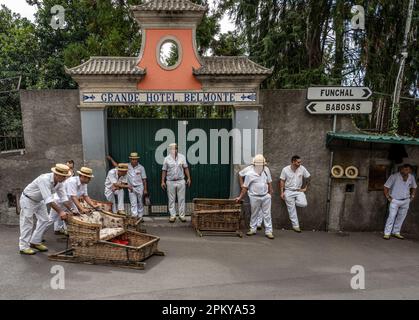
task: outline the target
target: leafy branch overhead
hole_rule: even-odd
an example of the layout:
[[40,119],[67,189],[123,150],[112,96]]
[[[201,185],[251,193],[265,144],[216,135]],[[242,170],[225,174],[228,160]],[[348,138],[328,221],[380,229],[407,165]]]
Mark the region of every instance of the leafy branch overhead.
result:
[[[388,107],[397,75],[409,0],[394,1],[372,0],[366,1],[344,0],[215,0],[215,9],[209,9],[197,31],[198,52],[202,55],[247,55],[253,60],[265,66],[274,68],[273,75],[263,83],[263,88],[305,88],[311,85],[365,85],[384,96],[375,97],[383,107]],[[129,10],[129,5],[142,4],[142,0],[97,1],[87,0],[26,0],[30,4],[37,7],[35,24],[15,14],[2,5],[0,12],[0,53],[1,77],[19,74],[23,75],[22,88],[54,89],[75,88],[76,84],[64,71],[64,65],[70,67],[78,65],[92,56],[136,56],[140,51],[141,33]],[[413,98],[419,96],[419,48],[418,39],[419,1],[416,1],[408,44],[409,54],[405,69],[402,96]],[[419,134],[417,102],[402,100],[400,133]],[[66,28],[57,30],[51,29],[51,7],[55,5],[62,5],[65,9]],[[355,13],[351,9],[356,5],[361,5],[365,12],[365,30],[353,30],[351,20]],[[235,24],[235,31],[221,34],[220,21],[226,13]],[[370,117],[358,121],[371,125],[375,120]],[[200,4],[208,4],[210,0],[195,0]]]

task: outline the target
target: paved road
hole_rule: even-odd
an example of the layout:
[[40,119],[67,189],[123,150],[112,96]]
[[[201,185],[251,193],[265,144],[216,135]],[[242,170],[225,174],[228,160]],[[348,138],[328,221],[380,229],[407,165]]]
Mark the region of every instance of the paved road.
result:
[[[50,286],[52,266],[57,263],[48,261],[46,255],[22,256],[17,253],[18,227],[0,226],[0,299],[234,299],[419,299],[419,242],[393,239],[389,241],[382,240],[379,233],[352,233],[346,236],[321,232],[305,232],[298,234],[291,231],[276,231],[276,240],[268,240],[261,234],[251,237],[208,237],[198,238],[190,228],[184,227],[175,228],[149,227],[147,232],[161,236],[160,249],[166,252],[166,257],[151,257],[147,262],[146,270],[141,271],[108,267],[65,263],[65,290],[53,290]],[[350,286],[352,275],[349,270],[355,265],[362,265],[365,269],[365,290],[353,290]],[[64,249],[65,243],[49,232],[46,239],[51,251]]]

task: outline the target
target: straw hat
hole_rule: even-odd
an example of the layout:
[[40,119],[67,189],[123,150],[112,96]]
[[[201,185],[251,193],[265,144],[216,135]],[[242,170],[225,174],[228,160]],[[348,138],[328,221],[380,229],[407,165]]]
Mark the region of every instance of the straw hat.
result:
[[129,157],[129,159],[139,159],[138,153],[136,152],[132,152]]
[[265,165],[267,164],[266,160],[262,154],[259,154],[255,156],[253,160],[253,165]]
[[128,171],[128,164],[126,163],[119,163],[117,167],[117,170],[120,171]]
[[58,175],[66,177],[72,176],[71,175],[70,169],[67,165],[63,164],[56,164],[56,166],[52,168],[51,169],[52,172]]
[[91,178],[93,178],[94,177],[92,173],[93,173],[92,169],[87,167],[83,167],[78,171],[76,172],[80,175],[81,175]]
[[177,148],[178,145],[175,143],[171,143],[171,145],[170,143],[168,147],[171,148]]

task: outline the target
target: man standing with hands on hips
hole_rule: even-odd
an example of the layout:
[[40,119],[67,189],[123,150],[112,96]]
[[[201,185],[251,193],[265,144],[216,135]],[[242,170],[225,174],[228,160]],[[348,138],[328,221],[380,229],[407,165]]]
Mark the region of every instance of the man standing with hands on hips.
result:
[[411,173],[411,166],[408,164],[404,164],[398,173],[392,174],[388,179],[384,185],[384,194],[389,202],[389,215],[386,222],[384,233],[384,239],[389,240],[391,235],[398,239],[405,239],[400,233],[402,225],[408,212],[410,203],[415,197],[417,185],[414,177]]
[[[285,201],[294,232],[300,233],[301,231],[297,214],[296,206],[301,207],[307,207],[307,200],[305,195],[310,179],[310,174],[304,166],[302,166],[302,159],[296,155],[291,158],[291,164],[283,169],[280,176],[279,186],[281,199]],[[304,186],[303,183],[303,178],[304,180]]]
[[[184,155],[178,153],[178,147],[176,143],[171,143],[168,148],[168,155],[165,157],[162,168],[161,185],[163,191],[167,189],[168,199],[168,204],[170,216],[169,222],[174,223],[176,219],[176,213],[175,200],[177,194],[179,209],[179,218],[182,222],[186,222],[185,213],[185,185],[191,186],[191,178],[186,159]],[[185,174],[187,179],[185,184]]]
[[143,219],[144,210],[143,201],[143,195],[148,195],[147,182],[147,178],[145,170],[143,166],[139,162],[139,158],[138,153],[134,152],[129,155],[130,162],[128,166],[128,183],[132,188],[132,190],[129,190],[129,196],[131,207],[131,214],[136,217],[140,218],[141,222]]

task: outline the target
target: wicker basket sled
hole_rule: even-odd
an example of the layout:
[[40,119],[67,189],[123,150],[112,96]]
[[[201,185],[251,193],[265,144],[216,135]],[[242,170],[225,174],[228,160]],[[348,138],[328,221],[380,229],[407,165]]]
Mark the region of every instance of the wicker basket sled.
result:
[[[101,223],[94,223],[82,221],[75,217],[69,216],[67,221],[69,238],[68,241],[70,248],[55,254],[49,255],[49,259],[55,261],[106,265],[138,269],[144,269],[146,259],[153,255],[165,255],[158,248],[159,237],[127,229],[127,225],[126,218],[103,211],[101,213]],[[112,242],[112,240],[124,243],[128,242],[128,244],[123,244]]]
[[[126,217],[126,226],[127,230],[136,231],[143,233],[146,233],[146,229],[144,229],[141,225],[140,218],[135,217],[128,215],[121,215],[117,215],[121,217]],[[100,210],[104,211],[107,213],[112,214],[112,202],[104,201],[100,201],[92,199],[93,204],[99,204],[100,206]],[[81,204],[86,207],[90,207],[82,200],[81,199]]]
[[237,203],[232,199],[204,199],[196,198],[198,199],[193,199],[194,209],[192,216],[192,225],[195,229],[198,235],[202,237],[204,235],[218,235],[237,236],[242,237],[243,235],[240,230],[241,214],[241,203]]

